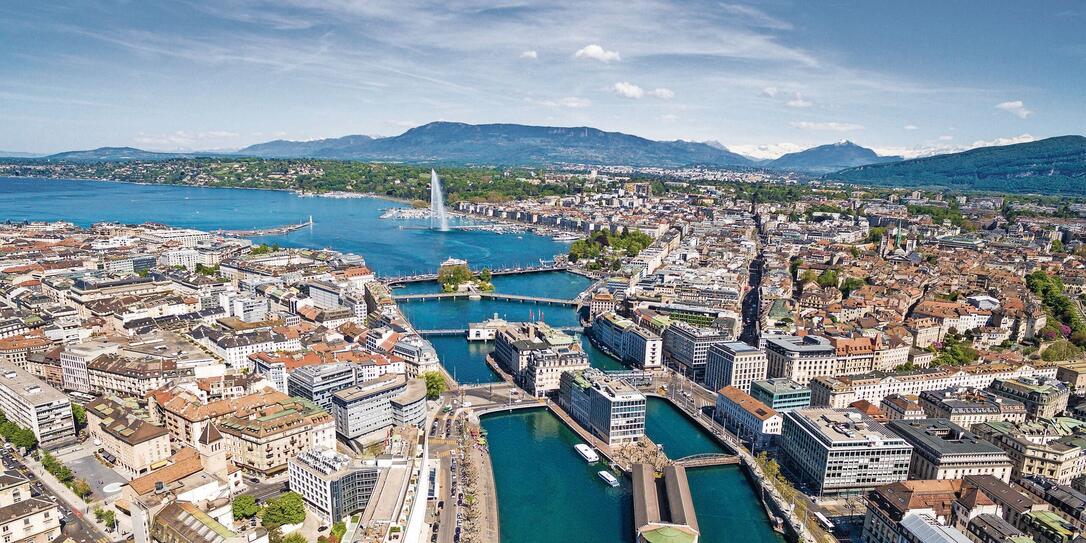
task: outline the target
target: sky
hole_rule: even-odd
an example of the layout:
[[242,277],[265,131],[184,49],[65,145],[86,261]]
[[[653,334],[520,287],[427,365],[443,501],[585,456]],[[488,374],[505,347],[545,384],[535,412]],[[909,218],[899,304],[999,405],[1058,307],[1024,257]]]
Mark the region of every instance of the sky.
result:
[[1086,132],[1086,2],[982,0],[884,2],[832,0],[768,0],[763,2],[624,0],[518,2],[375,0],[64,1],[0,3],[0,150],[45,153],[105,146],[132,146],[153,150],[227,150],[274,139],[306,140],[355,134],[390,136],[433,120],[592,127],[664,140],[718,141],[732,150],[762,158],[847,139],[885,154],[913,156]]

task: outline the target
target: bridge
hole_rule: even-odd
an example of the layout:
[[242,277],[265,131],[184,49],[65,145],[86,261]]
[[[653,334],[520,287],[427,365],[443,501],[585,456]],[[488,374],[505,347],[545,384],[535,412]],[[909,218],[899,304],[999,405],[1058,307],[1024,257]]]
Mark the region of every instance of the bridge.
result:
[[[417,333],[422,336],[449,336],[466,335],[469,331],[466,329],[433,329],[429,330],[416,330]],[[566,332],[582,332],[584,329],[580,326],[552,326],[553,329]]]
[[435,299],[484,299],[553,305],[576,307],[580,305],[579,300],[542,297],[511,294],[501,294],[490,292],[457,292],[453,293],[439,293],[394,295],[393,299],[398,302],[421,301]]
[[725,465],[735,465],[740,463],[740,458],[736,455],[720,453],[703,453],[688,456],[677,459],[673,461],[674,464],[683,466],[685,468],[703,467]]
[[[522,266],[490,269],[491,276],[512,275],[550,272],[559,271],[568,271],[571,267],[567,264],[559,264],[556,262],[545,263],[541,261],[541,264],[534,266]],[[380,279],[389,285],[398,285],[410,283],[437,281],[438,277],[438,273],[425,273],[421,274],[398,276],[394,276]],[[482,270],[471,270],[476,274],[481,273]]]

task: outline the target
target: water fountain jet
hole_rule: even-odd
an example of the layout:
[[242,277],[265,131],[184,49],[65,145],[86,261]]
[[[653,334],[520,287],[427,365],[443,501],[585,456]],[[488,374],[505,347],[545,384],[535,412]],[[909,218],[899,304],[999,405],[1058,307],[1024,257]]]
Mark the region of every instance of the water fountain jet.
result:
[[449,227],[440,180],[434,169],[431,169],[431,203],[430,207],[431,215],[430,219],[431,223],[431,229],[445,232],[449,231]]

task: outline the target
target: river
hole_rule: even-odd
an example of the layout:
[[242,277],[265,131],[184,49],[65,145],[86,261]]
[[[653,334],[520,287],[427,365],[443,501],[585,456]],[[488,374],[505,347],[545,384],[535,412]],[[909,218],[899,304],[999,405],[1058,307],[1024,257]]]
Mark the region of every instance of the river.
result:
[[[532,264],[567,250],[568,246],[536,234],[500,234],[478,231],[401,230],[400,225],[424,226],[428,221],[397,221],[377,219],[384,209],[404,204],[371,198],[341,199],[299,196],[290,192],[134,184],[73,180],[39,180],[0,177],[0,220],[69,221],[85,227],[96,222],[157,223],[208,230],[262,228],[305,221],[312,215],[315,225],[286,235],[256,240],[291,247],[326,248],[362,255],[379,275],[403,275],[433,270],[447,257],[463,258],[474,266],[501,267]],[[555,417],[543,409],[485,416],[498,489],[503,541],[510,543],[566,541],[628,542],[633,540],[631,501],[628,480],[615,490],[603,484],[571,448],[579,440]],[[778,542],[754,494],[737,467],[691,469],[688,475],[705,542],[742,541],[746,543]],[[442,300],[401,304],[404,313],[418,329],[461,328],[496,314],[509,320],[541,319],[556,326],[576,326],[578,318],[569,308],[499,301]],[[714,441],[664,400],[649,399],[647,433],[673,457],[718,450]],[[498,378],[482,361],[492,345],[467,343],[463,338],[443,337],[432,340],[445,366],[463,382],[492,382]],[[572,274],[560,272],[494,278],[497,292],[569,298],[587,288],[589,280]],[[620,370],[622,365],[596,349],[581,337],[593,366]],[[397,292],[431,292],[438,288],[433,282],[409,286]]]

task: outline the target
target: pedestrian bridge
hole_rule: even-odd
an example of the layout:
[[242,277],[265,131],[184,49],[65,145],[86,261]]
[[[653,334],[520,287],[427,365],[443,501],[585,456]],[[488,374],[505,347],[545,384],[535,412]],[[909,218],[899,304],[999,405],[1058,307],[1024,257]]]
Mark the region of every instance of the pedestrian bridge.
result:
[[673,461],[674,464],[683,466],[685,468],[702,467],[724,465],[735,465],[741,463],[740,458],[736,455],[721,453],[703,453],[688,456],[677,459]]
[[454,292],[452,293],[434,293],[394,295],[393,299],[398,302],[422,301],[436,299],[484,299],[553,305],[576,307],[581,303],[575,299],[566,299],[510,294],[501,294],[490,292]]

